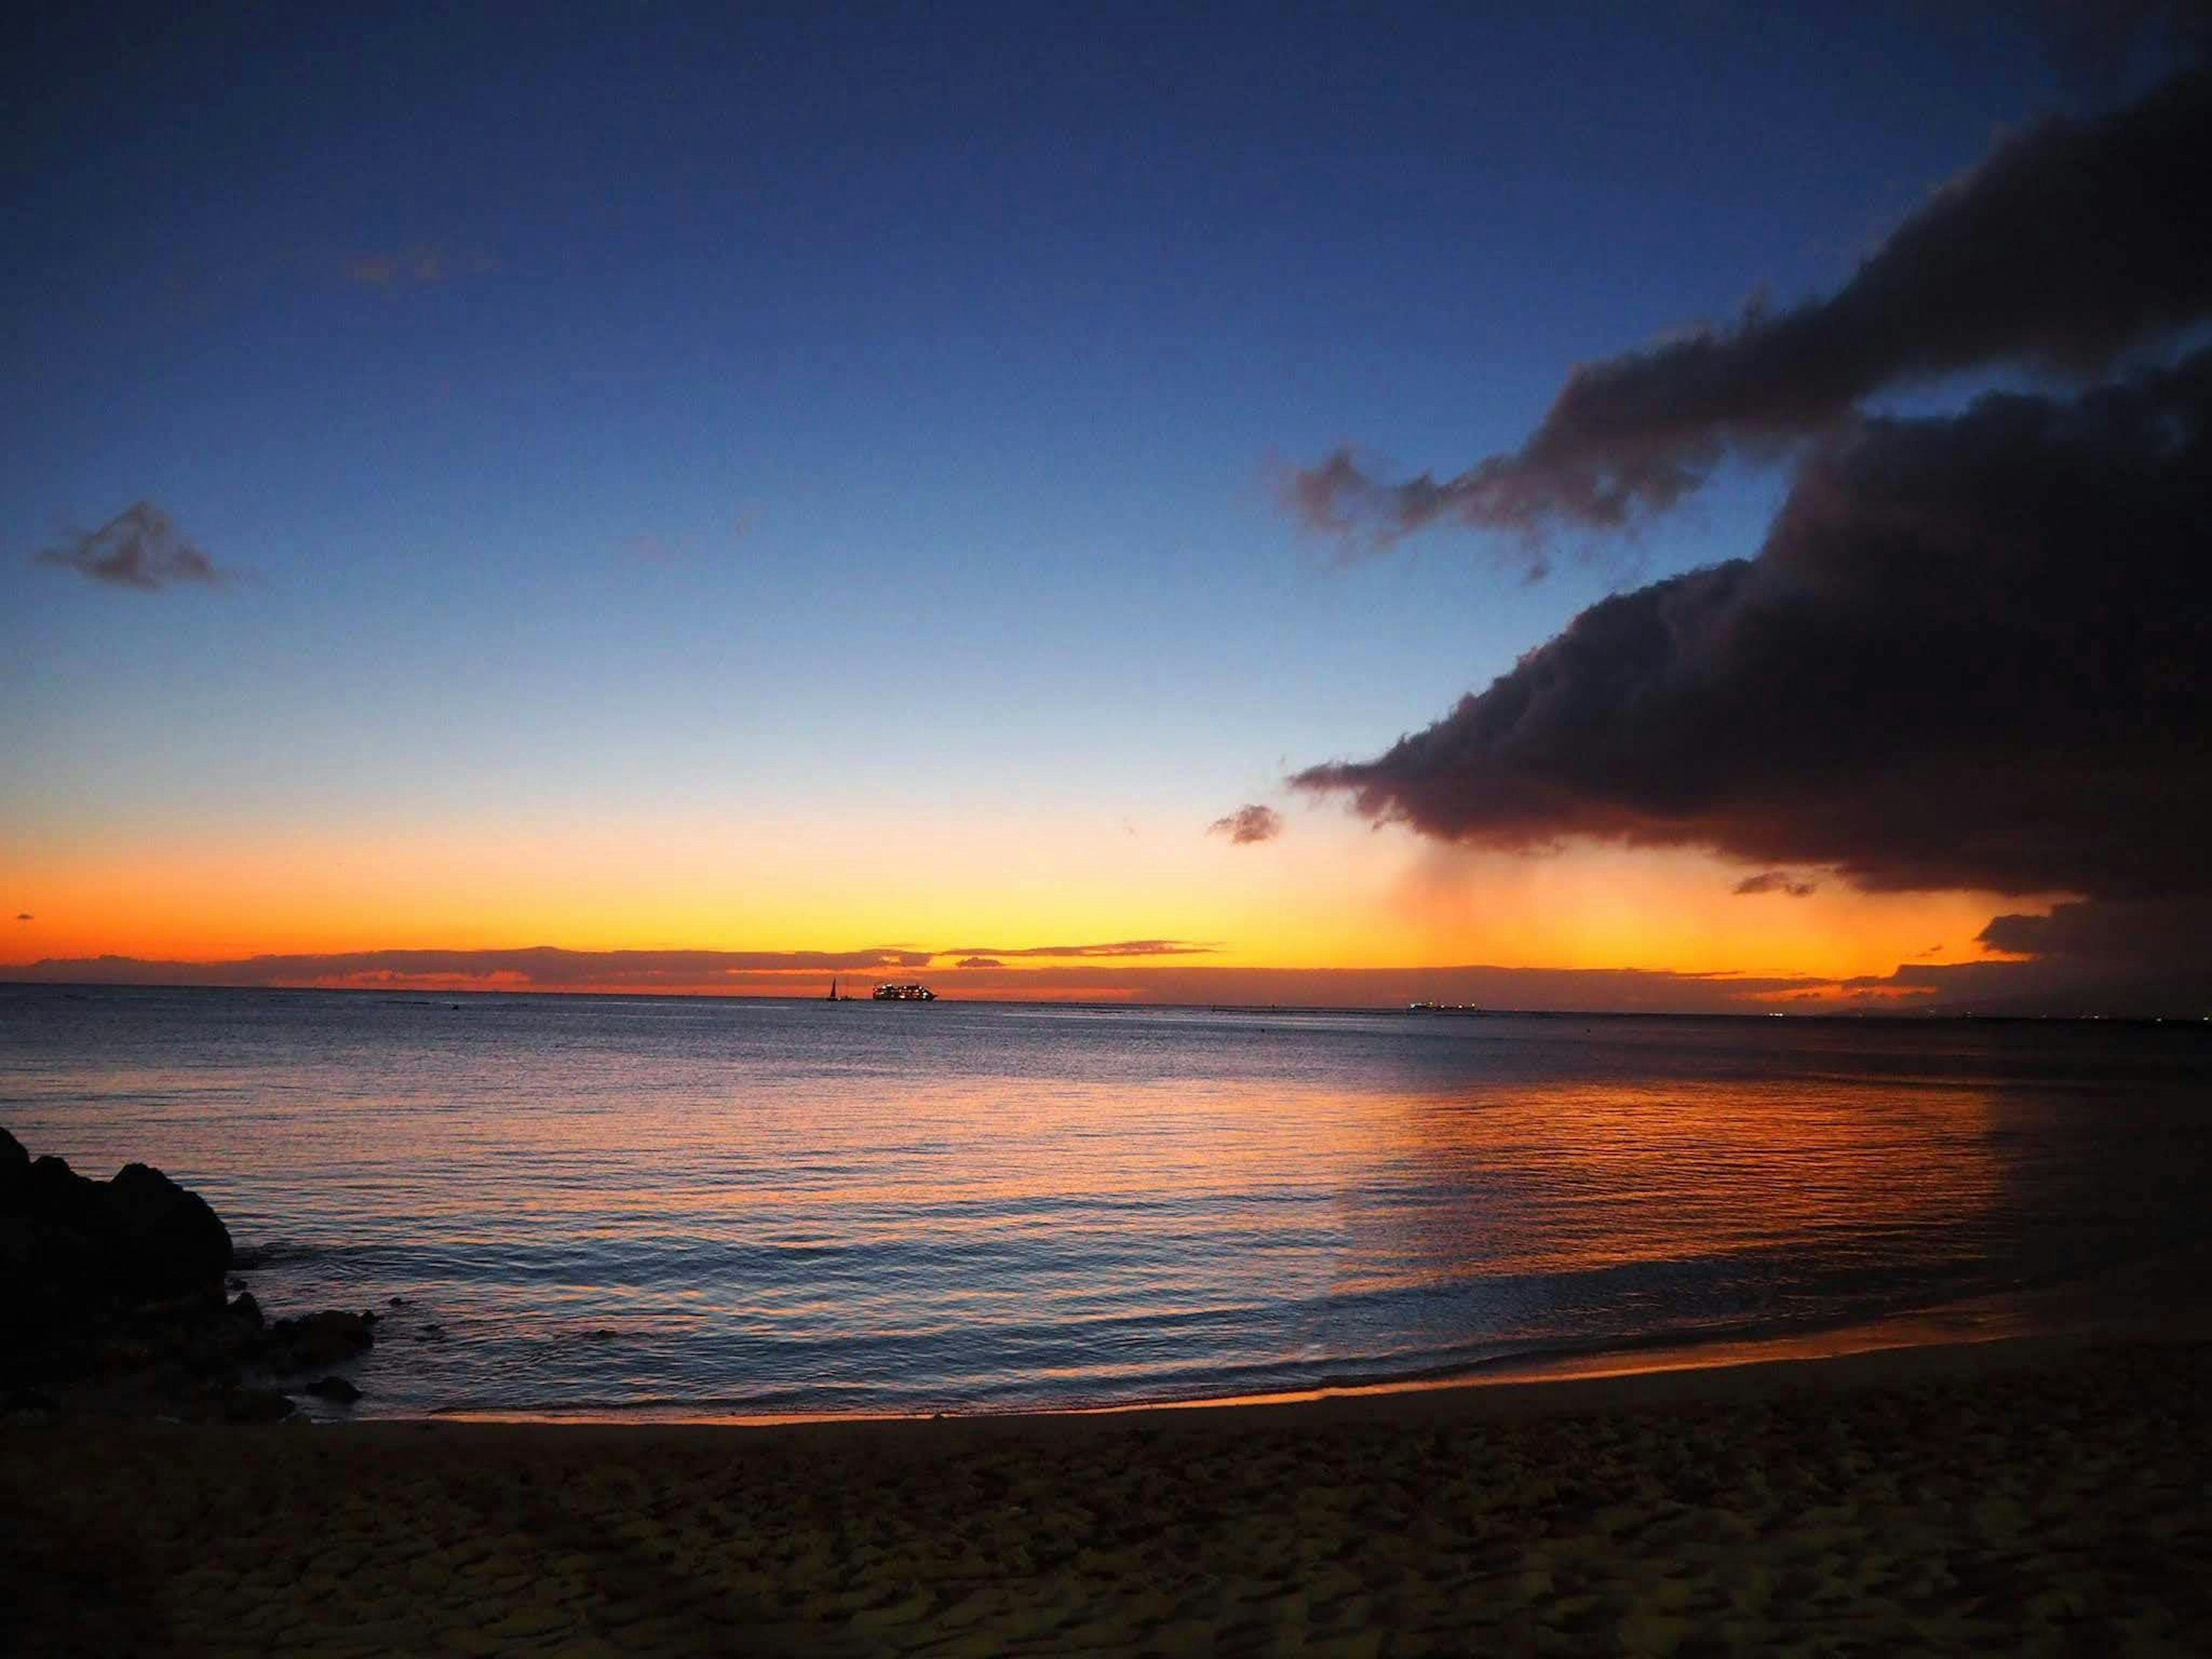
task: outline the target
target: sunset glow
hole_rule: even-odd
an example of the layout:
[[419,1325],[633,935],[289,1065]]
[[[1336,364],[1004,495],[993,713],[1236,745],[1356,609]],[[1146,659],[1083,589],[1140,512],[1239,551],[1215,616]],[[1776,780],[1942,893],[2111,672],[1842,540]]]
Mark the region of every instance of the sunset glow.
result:
[[[38,919],[14,925],[18,958],[118,956],[191,963],[403,948],[487,951],[552,944],[571,950],[852,953],[880,947],[930,952],[948,994],[1146,994],[1147,962],[1132,954],[1120,988],[1056,975],[1072,959],[999,957],[1001,971],[947,970],[979,952],[1133,940],[1178,942],[1177,965],[1220,971],[1218,1000],[1273,1000],[1238,969],[1416,969],[1429,963],[1774,976],[1826,986],[1908,962],[1971,958],[1973,936],[2002,901],[1976,894],[1865,896],[1829,882],[1807,895],[1734,893],[1741,867],[1696,855],[1597,849],[1540,857],[1443,853],[1319,808],[1297,815],[1294,832],[1261,848],[1235,848],[1173,819],[1089,821],[1073,815],[906,817],[887,857],[881,829],[864,817],[723,824],[671,817],[532,827],[463,823],[418,830],[134,841],[113,835],[15,851],[10,872],[40,896]],[[718,975],[660,988],[809,994],[827,972],[804,968],[728,982]],[[400,983],[465,985],[465,975],[400,976]]]

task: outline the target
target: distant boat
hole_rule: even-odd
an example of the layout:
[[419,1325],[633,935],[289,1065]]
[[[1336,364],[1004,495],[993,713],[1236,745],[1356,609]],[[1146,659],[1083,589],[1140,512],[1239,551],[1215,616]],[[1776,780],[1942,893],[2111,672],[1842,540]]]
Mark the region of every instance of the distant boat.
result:
[[916,983],[896,984],[885,983],[876,987],[872,994],[874,1000],[918,1001],[930,1001],[937,1000],[935,993],[926,987]]
[[841,1000],[838,987],[838,979],[833,975],[833,981],[826,1000],[834,1003]]

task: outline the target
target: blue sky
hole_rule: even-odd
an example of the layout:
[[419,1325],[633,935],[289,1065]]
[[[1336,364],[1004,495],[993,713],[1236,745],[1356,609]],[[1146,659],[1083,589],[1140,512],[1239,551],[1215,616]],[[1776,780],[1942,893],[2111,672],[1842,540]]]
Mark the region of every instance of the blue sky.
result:
[[[12,128],[0,294],[0,496],[9,506],[0,603],[17,622],[0,681],[10,826],[49,836],[96,819],[195,828],[572,809],[613,798],[875,811],[1048,796],[1074,810],[1209,820],[1317,759],[1376,749],[1487,681],[1606,590],[1754,549],[1780,481],[1740,477],[1647,534],[1528,583],[1477,538],[1441,532],[1350,566],[1279,509],[1272,480],[1342,441],[1440,473],[1519,441],[1571,366],[1739,306],[1832,289],[1899,216],[2027,116],[2108,93],[2055,71],[2048,40],[1996,9],[1713,4],[1555,8],[457,6],[370,23],[280,5],[209,20],[122,10],[41,21],[5,71]],[[122,592],[33,561],[38,549],[148,497],[239,580],[216,591]]]

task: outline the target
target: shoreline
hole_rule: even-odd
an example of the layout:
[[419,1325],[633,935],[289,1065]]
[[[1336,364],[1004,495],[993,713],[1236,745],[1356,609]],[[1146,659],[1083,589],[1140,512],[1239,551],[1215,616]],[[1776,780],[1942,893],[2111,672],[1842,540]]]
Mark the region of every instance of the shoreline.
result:
[[1505,1358],[1478,1366],[1249,1392],[1065,1405],[1027,1404],[1012,1408],[793,1412],[650,1407],[453,1408],[413,1415],[317,1418],[320,1426],[364,1428],[377,1425],[525,1425],[656,1428],[774,1428],[845,1423],[1014,1422],[1272,1408],[1413,1396],[1534,1390],[1660,1376],[1709,1375],[1754,1368],[1809,1366],[1883,1355],[2026,1346],[2060,1349],[2135,1340],[2140,1327],[2130,1322],[2059,1328],[2036,1326],[2002,1304],[2010,1298],[1988,1297],[1842,1326],[1796,1333],[1676,1340]]
[[2192,1347],[2202,1338],[2129,1336],[2087,1332],[2015,1332],[1943,1341],[1869,1345],[1823,1352],[1765,1351],[1645,1365],[1609,1364],[1248,1395],[1000,1412],[745,1413],[452,1411],[417,1417],[301,1419],[301,1425],[350,1435],[444,1430],[712,1437],[729,1430],[769,1435],[851,1429],[872,1434],[912,1427],[945,1432],[1052,1434],[1066,1425],[1140,1430],[1184,1419],[1211,1427],[1304,1420],[1484,1420],[1762,1400],[1785,1395],[1979,1376],[2124,1347]]
[[[2212,1340],[2212,1310],[2192,1297],[2156,1292],[2177,1279],[2172,1264],[2141,1264],[2131,1269],[2035,1289],[1981,1295],[1838,1325],[1793,1331],[1746,1332],[1503,1357],[1492,1362],[1398,1376],[1331,1380],[1278,1389],[1062,1405],[1026,1404],[1012,1408],[828,1411],[751,1411],[688,1407],[462,1407],[412,1415],[356,1417],[343,1413],[314,1416],[321,1425],[359,1428],[381,1423],[775,1429],[844,1423],[1010,1422],[1279,1408],[1325,1403],[1491,1392],[1534,1399],[1533,1390],[1616,1383],[1626,1395],[1663,1386],[1639,1379],[1712,1376],[1740,1370],[1849,1364],[1856,1371],[1930,1372],[2002,1360],[2002,1355],[2052,1352],[2125,1343]],[[1694,1381],[1663,1385],[1665,1391],[1692,1391]]]

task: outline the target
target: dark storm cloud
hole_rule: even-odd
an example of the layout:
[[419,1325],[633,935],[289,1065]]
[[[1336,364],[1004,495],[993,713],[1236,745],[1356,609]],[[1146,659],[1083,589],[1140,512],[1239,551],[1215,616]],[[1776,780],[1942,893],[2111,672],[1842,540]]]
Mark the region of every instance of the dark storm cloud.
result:
[[1207,833],[1226,836],[1234,845],[1255,844],[1271,841],[1281,834],[1285,823],[1279,813],[1263,805],[1247,805],[1209,824]]
[[1815,446],[1757,557],[1692,572],[1604,600],[1443,719],[1372,760],[1317,766],[1292,780],[1302,789],[1350,793],[1360,811],[1448,841],[1524,848],[1579,836],[1642,845],[1705,847],[1755,865],[1834,867],[1863,889],[1972,890],[2135,900],[2212,889],[2212,777],[2204,735],[2212,730],[2212,350],[2070,399],[1990,394],[1954,418],[1862,421]]
[[2134,964],[2154,959],[2173,963],[2212,963],[2206,940],[2212,938],[2212,896],[2179,899],[2169,896],[2153,900],[2112,899],[2069,902],[2055,905],[2048,915],[2007,914],[1992,918],[1977,940],[1990,951],[2087,963]]
[[215,586],[230,578],[202,550],[182,535],[167,514],[151,501],[139,500],[94,532],[72,533],[61,543],[41,550],[36,556],[40,562],[73,569],[92,580],[151,591],[182,582]]
[[2059,903],[2048,915],[2008,914],[1993,918],[1978,939],[1986,949],[2018,954],[1976,963],[1901,965],[1893,975],[1845,981],[1845,994],[1863,992],[1893,1000],[1902,995],[1928,1007],[1950,1012],[2133,1014],[2202,1018],[2212,1007],[2212,964],[2203,944],[2212,934],[2212,894],[2198,893],[2149,900],[2096,899]]
[[1698,487],[1727,454],[1792,445],[1831,429],[1876,391],[1972,367],[2019,363],[2081,373],[2106,368],[2129,347],[2212,314],[2212,213],[2206,212],[2203,155],[2212,155],[2212,76],[2191,72],[2131,106],[2089,120],[2049,117],[2005,141],[1978,167],[1936,192],[1832,296],[1778,311],[1754,307],[1727,327],[1707,327],[1574,370],[1539,426],[1516,452],[1487,457],[1454,478],[1382,483],[1349,451],[1340,451],[1287,481],[1287,504],[1312,528],[1386,540],[1442,520],[1516,532],[1533,541],[1555,526],[1612,530],[1667,508]]
[[1818,890],[1818,881],[1793,878],[1784,871],[1770,870],[1745,878],[1735,884],[1731,891],[1737,896],[1753,896],[1774,893],[1783,893],[1793,897],[1808,896]]

